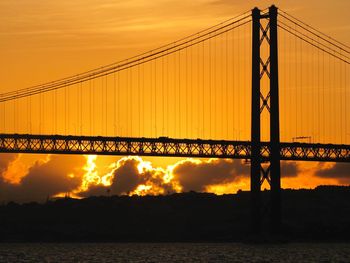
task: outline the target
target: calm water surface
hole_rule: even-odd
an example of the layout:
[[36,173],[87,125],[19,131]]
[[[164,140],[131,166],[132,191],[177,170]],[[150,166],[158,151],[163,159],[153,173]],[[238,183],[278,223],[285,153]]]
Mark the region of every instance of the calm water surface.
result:
[[180,243],[130,244],[95,244],[91,243],[85,244],[48,244],[0,244],[0,262],[160,262],[164,263],[173,262],[350,262],[350,244],[297,244],[275,245],[258,245],[232,244],[198,244]]

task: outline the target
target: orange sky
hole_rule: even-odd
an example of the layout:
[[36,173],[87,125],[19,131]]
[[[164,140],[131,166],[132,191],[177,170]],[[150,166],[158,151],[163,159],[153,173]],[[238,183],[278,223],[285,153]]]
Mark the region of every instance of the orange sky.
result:
[[[1,92],[23,88],[68,76],[94,68],[115,62],[160,46],[211,26],[257,6],[263,9],[271,4],[271,1],[198,0],[192,1],[116,1],[106,0],[44,1],[23,0],[19,1],[0,1],[0,49],[1,63],[0,68]],[[273,1],[277,6],[344,43],[350,43],[348,12],[350,8],[350,2],[345,0],[331,1],[294,1]],[[297,177],[290,177],[283,180],[283,187],[314,187],[319,184],[346,182],[342,179],[331,179],[314,176],[317,164],[301,164]],[[6,168],[6,178],[19,178],[28,174],[28,169],[37,161],[47,157],[32,155],[21,155]],[[249,188],[245,178],[240,184],[231,181],[223,186],[208,186],[207,190],[220,193]],[[236,123],[230,124],[229,129],[234,131],[228,134],[227,139],[249,139],[248,122],[239,124],[246,128],[235,128]],[[101,175],[111,171],[107,167],[120,158],[98,157],[96,163]],[[178,158],[143,158],[152,161],[153,167],[166,167],[182,160]],[[308,135],[309,131],[317,139],[320,135],[309,129],[305,134],[291,133],[283,135],[289,140],[296,135]],[[75,133],[78,125],[71,122],[68,133]],[[186,137],[186,131],[182,130],[171,137]],[[227,135],[224,131],[219,131],[214,137],[221,138]],[[178,125],[174,120],[169,128],[173,133]],[[3,126],[10,127],[14,121],[8,118]],[[281,122],[281,132],[288,123],[288,118]],[[344,141],[349,143],[350,131],[344,135]],[[249,116],[249,111],[242,110],[241,114]],[[215,119],[213,124],[220,125],[220,119]],[[193,114],[189,122],[199,118]],[[66,162],[70,163],[70,157],[65,157]],[[193,133],[188,136],[201,137]],[[61,124],[60,131],[65,129]],[[248,92],[245,99],[249,99]],[[231,106],[235,110],[233,102]],[[48,126],[53,127],[52,122]],[[23,124],[23,130],[27,127]]]
[[130,1],[90,0],[35,1],[31,0],[9,1],[5,0],[0,2],[0,33],[1,37],[0,52],[2,60],[0,75],[2,92],[30,86],[71,75],[114,62],[157,47],[211,26],[257,6],[263,9],[274,3],[279,7],[285,10],[344,43],[350,43],[348,13],[350,2],[345,0],[329,1],[320,0],[302,1],[298,0],[272,1],[241,1],[219,0],[169,1],[158,0],[150,1],[135,0]]

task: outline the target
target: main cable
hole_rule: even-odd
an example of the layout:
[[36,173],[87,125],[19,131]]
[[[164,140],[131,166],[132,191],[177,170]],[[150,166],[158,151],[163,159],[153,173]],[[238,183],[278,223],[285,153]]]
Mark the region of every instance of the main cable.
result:
[[[12,99],[13,94],[17,94],[22,97],[36,94],[40,92],[46,92],[56,88],[60,88],[81,82],[87,81],[91,79],[96,78],[122,70],[139,65],[141,60],[142,64],[148,61],[162,57],[189,47],[207,40],[211,38],[224,33],[227,31],[232,30],[251,21],[251,19],[244,22],[251,15],[247,15],[230,23],[209,31],[207,30],[191,35],[196,37],[186,41],[189,37],[184,38],[179,41],[166,45],[162,47],[122,61],[76,75],[51,82],[27,88],[0,94],[0,102],[6,100]],[[243,22],[236,26],[234,25],[241,22]]]

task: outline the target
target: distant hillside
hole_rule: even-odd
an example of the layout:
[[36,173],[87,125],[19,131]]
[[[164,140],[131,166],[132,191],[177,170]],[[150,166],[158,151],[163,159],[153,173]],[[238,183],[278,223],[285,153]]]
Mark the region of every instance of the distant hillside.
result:
[[[0,206],[0,241],[151,241],[209,241],[213,242],[228,241],[245,241],[250,239],[249,217],[250,213],[249,192],[240,192],[234,195],[225,195],[219,196],[212,194],[191,192],[164,196],[132,196],[92,197],[80,200],[68,198],[49,201],[44,204],[31,203],[20,205],[13,203]],[[321,186],[313,190],[283,190],[282,194],[283,202],[283,230],[281,238],[285,240],[310,240],[329,241],[350,240],[350,187],[328,186]],[[269,195],[269,191],[263,191],[263,198],[267,200]]]

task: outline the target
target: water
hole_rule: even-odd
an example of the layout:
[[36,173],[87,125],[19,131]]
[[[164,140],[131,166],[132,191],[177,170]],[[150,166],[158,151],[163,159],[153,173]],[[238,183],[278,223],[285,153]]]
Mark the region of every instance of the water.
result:
[[0,244],[0,262],[102,262],[160,262],[164,263],[175,262],[350,262],[350,244],[312,244],[308,243],[304,244],[268,245],[222,244],[212,244],[200,243],[196,244],[186,243],[156,243],[152,244],[132,243],[102,243],[72,244],[67,243],[59,244],[49,243],[38,244]]

